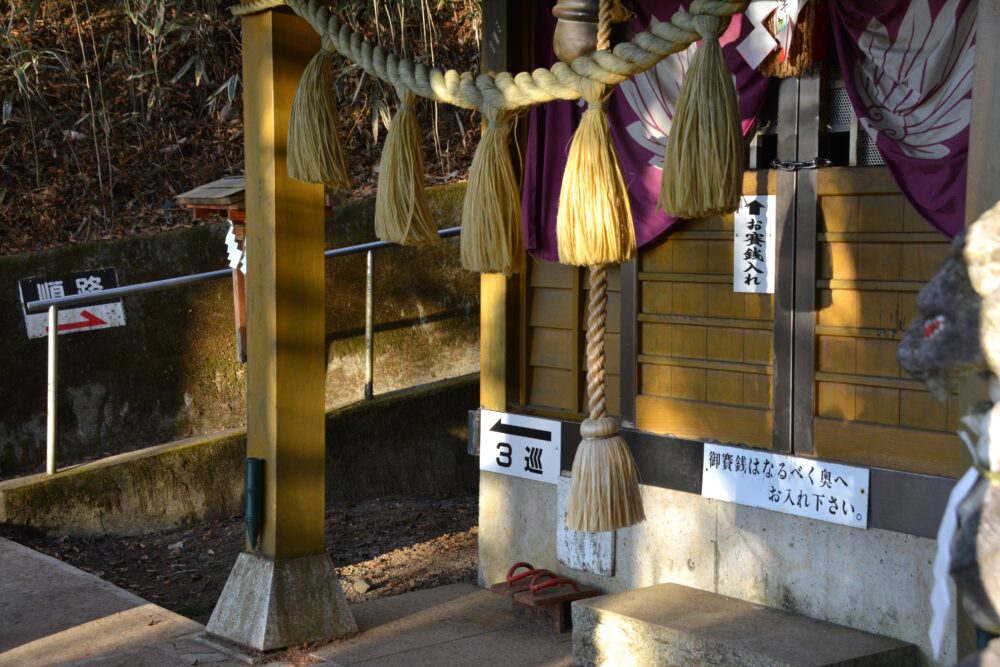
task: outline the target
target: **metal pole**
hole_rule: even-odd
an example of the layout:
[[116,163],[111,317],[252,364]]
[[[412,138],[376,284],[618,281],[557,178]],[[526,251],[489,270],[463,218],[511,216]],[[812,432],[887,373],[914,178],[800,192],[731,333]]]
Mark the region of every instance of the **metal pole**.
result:
[[374,282],[373,259],[374,254],[373,250],[368,250],[366,254],[367,261],[366,274],[365,309],[365,400],[373,399],[373,376],[374,366],[373,343],[373,331],[374,309],[373,300]]
[[46,472],[53,475],[56,471],[56,435],[57,413],[57,379],[58,357],[58,306],[49,306],[48,323],[48,372],[47,395],[47,436],[46,459]]

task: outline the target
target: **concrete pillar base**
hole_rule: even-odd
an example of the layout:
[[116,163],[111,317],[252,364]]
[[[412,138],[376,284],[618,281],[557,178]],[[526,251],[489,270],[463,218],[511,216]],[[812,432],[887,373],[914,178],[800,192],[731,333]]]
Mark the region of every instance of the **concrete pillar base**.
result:
[[328,554],[324,554],[281,560],[275,560],[244,552],[239,556],[206,628],[208,633],[259,651],[278,649],[313,641],[324,640],[356,633],[357,627],[340,585],[338,574]]

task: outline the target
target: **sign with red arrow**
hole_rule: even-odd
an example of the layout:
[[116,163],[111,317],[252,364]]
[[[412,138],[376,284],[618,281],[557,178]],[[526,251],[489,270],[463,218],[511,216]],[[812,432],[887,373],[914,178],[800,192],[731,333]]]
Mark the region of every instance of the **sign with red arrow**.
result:
[[[31,277],[19,281],[19,288],[22,305],[36,300],[45,300],[86,293],[96,293],[119,286],[115,268],[103,268],[69,274],[65,277]],[[58,314],[58,333],[62,335],[126,325],[121,299],[108,299],[91,305],[60,310]],[[42,338],[48,335],[48,313],[29,314],[24,310],[28,338]]]

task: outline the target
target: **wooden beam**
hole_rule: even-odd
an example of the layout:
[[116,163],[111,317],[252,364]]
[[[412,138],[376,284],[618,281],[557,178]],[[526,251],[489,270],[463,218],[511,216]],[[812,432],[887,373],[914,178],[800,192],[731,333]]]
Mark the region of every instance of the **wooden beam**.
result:
[[988,35],[1000,35],[1000,0],[980,0],[977,4],[976,33],[980,38],[975,41],[975,62],[969,148],[966,205],[966,227],[1000,199],[1000,160],[995,159],[1000,152],[1000,134],[996,130],[997,120],[1000,115],[1000,42]]
[[323,186],[294,181],[286,174],[287,129],[291,105],[302,71],[321,45],[319,37],[306,22],[284,9],[246,16],[243,20],[243,56],[248,256],[248,455],[265,459],[265,512],[258,554],[277,560],[324,553],[325,431],[324,414],[325,362],[324,331],[324,241]]

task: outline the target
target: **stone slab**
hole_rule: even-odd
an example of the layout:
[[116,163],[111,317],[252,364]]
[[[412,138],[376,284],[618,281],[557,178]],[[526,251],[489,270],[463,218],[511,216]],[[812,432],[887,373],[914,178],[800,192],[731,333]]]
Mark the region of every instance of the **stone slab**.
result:
[[150,603],[101,579],[60,561],[0,537],[0,666],[87,665],[176,665],[193,664],[238,665],[227,653],[209,649],[192,638],[203,629],[200,624]]
[[276,560],[245,552],[238,557],[205,630],[210,634],[258,651],[268,651],[315,641],[322,641],[356,633],[357,626],[346,601],[335,566],[327,553],[297,558]]
[[667,665],[720,664],[753,667],[768,665],[777,667],[886,665],[892,667],[917,664],[916,647],[900,641],[676,584],[662,584],[645,588],[573,602],[573,649],[575,665]]
[[361,630],[360,635],[316,649],[313,653],[331,666],[376,665],[380,667],[409,667],[446,665],[511,666],[567,667],[572,664],[570,638],[566,635],[558,635],[538,625],[516,618],[510,610],[508,602],[491,593],[468,584],[453,585],[364,603],[352,607]]

